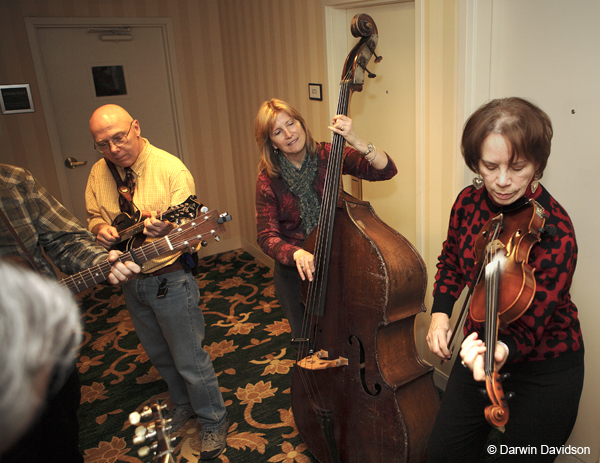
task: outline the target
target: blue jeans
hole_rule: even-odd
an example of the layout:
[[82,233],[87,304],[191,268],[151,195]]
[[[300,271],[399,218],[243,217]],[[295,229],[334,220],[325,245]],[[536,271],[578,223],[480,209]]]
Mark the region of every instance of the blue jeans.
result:
[[[210,356],[202,347],[205,335],[205,325],[202,311],[199,307],[200,296],[197,282],[191,273],[181,270],[154,277],[139,278],[123,285],[125,300],[138,336],[150,360],[167,384],[172,402],[176,405],[191,405],[198,418],[199,423],[212,427],[222,423],[226,415],[226,409]],[[159,285],[166,278],[167,295],[157,299]]]

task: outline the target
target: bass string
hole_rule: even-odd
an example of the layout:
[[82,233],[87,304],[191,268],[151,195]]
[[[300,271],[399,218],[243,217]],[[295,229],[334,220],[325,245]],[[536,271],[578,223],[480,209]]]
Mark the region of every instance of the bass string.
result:
[[[342,167],[344,138],[338,134],[334,134],[328,167],[328,173],[325,182],[323,200],[318,225],[317,242],[315,248],[315,265],[314,280],[309,284],[305,312],[302,329],[302,339],[309,339],[309,342],[302,342],[297,357],[298,361],[314,352],[310,349],[310,339],[318,328],[318,311],[324,302],[328,273],[326,266],[331,250],[331,240],[335,216],[335,209],[337,204],[338,190]],[[315,374],[312,370],[297,367],[305,389],[313,400],[312,406],[316,415],[325,418],[322,394],[315,378]],[[338,103],[337,114],[347,114],[350,97],[350,87],[347,81],[343,81],[341,85],[340,96]],[[313,333],[309,333],[310,327],[314,327]]]
[[[318,239],[315,248],[315,265],[314,280],[309,284],[302,333],[303,338],[309,339],[308,327],[312,317],[316,316],[326,288],[325,260],[329,257],[330,248],[327,243],[329,237],[326,232],[332,232],[337,198],[338,183],[334,177],[340,178],[337,174],[341,167],[340,153],[343,149],[343,138],[335,133],[328,165],[328,170],[319,220],[317,227]],[[343,83],[340,100],[345,102],[346,108],[348,99],[347,93],[348,85]],[[343,109],[341,101],[338,105],[338,110]]]

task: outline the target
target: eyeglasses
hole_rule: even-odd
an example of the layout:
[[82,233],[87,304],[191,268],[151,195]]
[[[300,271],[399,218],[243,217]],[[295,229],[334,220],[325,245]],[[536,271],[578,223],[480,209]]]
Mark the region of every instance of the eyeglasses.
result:
[[114,145],[115,147],[119,147],[127,143],[128,135],[131,129],[134,120],[132,120],[129,129],[125,135],[120,135],[115,137],[111,140],[108,141],[94,142],[94,148],[98,151],[102,153],[110,150],[110,144]]

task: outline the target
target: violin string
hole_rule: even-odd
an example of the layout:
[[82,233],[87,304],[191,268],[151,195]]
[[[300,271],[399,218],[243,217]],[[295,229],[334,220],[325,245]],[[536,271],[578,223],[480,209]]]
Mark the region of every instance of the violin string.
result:
[[[492,405],[486,407],[486,419],[494,426],[503,425],[508,418],[508,408],[500,382],[502,379],[496,371],[495,354],[500,327],[517,319],[529,308],[535,293],[535,278],[530,282],[526,281],[531,267],[527,265],[531,248],[541,240],[541,235],[547,216],[546,211],[534,201],[528,201],[517,207],[499,214],[491,221],[500,220],[494,227],[494,236],[486,241],[487,245],[484,251],[485,260],[493,263],[489,270],[486,266],[485,293],[486,314],[485,319],[485,343],[487,347],[485,357],[486,388],[489,393]],[[504,281],[511,272],[515,272],[514,266],[524,280],[516,283]],[[488,418],[487,411],[490,409],[502,416]],[[510,290],[515,287],[521,291],[514,300]],[[523,209],[523,206],[531,206],[531,210]],[[505,239],[498,239],[503,233]],[[507,286],[500,288],[501,283]]]
[[485,331],[485,343],[487,348],[484,359],[484,368],[487,376],[492,375],[494,370],[494,354],[496,342],[497,318],[498,302],[497,298],[500,273],[500,263],[498,254],[501,250],[498,240],[502,224],[501,220],[499,223],[495,224],[489,245],[486,254],[486,267],[485,282],[486,306]]

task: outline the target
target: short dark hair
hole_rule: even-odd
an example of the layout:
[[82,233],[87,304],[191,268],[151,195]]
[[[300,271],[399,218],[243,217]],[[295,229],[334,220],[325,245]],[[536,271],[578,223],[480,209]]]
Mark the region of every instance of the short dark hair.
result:
[[536,164],[536,177],[541,179],[551,150],[551,142],[553,134],[552,124],[548,115],[536,105],[519,97],[509,97],[511,98],[495,99],[481,106],[469,117],[464,127],[461,144],[461,151],[467,165],[473,172],[477,173],[483,142],[489,134],[500,134],[505,140],[510,150],[512,163],[518,156]]

